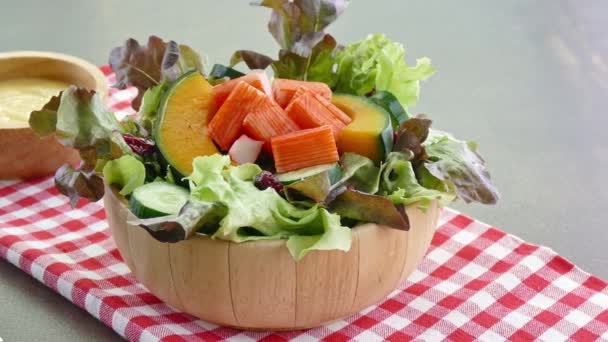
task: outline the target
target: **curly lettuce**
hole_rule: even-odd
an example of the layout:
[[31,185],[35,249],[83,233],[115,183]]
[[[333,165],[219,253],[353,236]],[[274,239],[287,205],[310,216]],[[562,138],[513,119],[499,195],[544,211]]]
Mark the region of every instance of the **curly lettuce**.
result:
[[477,152],[477,143],[459,140],[447,133],[435,130],[431,130],[428,138],[423,145],[429,160],[422,165],[434,179],[427,176],[426,179],[436,183],[440,181],[444,183],[449,187],[455,188],[459,197],[467,203],[478,202],[485,204],[495,204],[500,197],[498,191],[491,181],[490,175],[485,166],[485,162]]
[[396,204],[407,205],[415,204],[421,209],[426,210],[434,200],[438,200],[440,206],[445,206],[452,202],[456,198],[456,194],[450,189],[445,189],[442,191],[435,189],[430,189],[421,185],[416,177],[413,166],[410,160],[410,155],[400,152],[391,152],[388,157],[385,165],[384,163],[381,179],[381,185],[383,193]]
[[392,41],[383,34],[374,34],[361,41],[346,46],[337,56],[337,81],[335,87],[335,91],[361,95],[367,95],[377,91],[388,91],[396,97],[404,108],[415,105],[419,97],[420,81],[428,78],[436,71],[431,65],[431,61],[427,57],[418,59],[415,66],[409,66],[404,59],[405,53],[403,45]]
[[121,46],[112,49],[109,58],[109,63],[116,76],[115,88],[122,89],[131,86],[138,88],[138,94],[132,103],[133,108],[139,109],[145,91],[166,80],[174,80],[191,69],[203,70],[201,59],[198,53],[188,46],[179,44],[173,41],[166,42],[157,36],[150,36],[146,45],[141,45],[137,40],[130,38]]
[[218,228],[211,237],[236,242],[255,240],[286,238],[289,251],[296,260],[300,260],[311,250],[337,250],[349,251],[351,243],[351,230],[340,224],[340,217],[318,206],[314,206],[308,209],[300,209],[291,204],[272,189],[259,190],[254,184],[255,177],[263,170],[255,164],[245,164],[232,167],[229,157],[219,154],[203,157],[197,157],[193,163],[193,172],[189,177],[192,198],[203,202],[218,203],[227,208],[226,214],[219,223]]
[[53,98],[40,110],[32,112],[29,121],[30,126],[39,136],[55,135],[63,145],[78,150],[82,161],[81,165],[77,168],[67,164],[58,169],[55,175],[55,184],[59,191],[70,198],[71,205],[75,206],[80,198],[85,198],[91,201],[98,201],[104,195],[103,181],[98,173],[106,162],[119,158],[124,155],[134,154],[121,135],[121,127],[113,114],[107,111],[99,95],[87,89],[70,86],[58,96]]

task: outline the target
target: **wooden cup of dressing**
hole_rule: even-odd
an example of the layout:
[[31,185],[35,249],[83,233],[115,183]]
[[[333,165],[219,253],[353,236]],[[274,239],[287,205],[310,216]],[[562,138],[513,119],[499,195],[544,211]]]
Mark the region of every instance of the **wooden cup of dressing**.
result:
[[107,95],[107,85],[106,78],[97,67],[79,58],[56,53],[44,52],[24,51],[18,52],[0,53],[0,179],[26,179],[46,176],[54,173],[62,164],[69,163],[75,165],[79,162],[79,155],[75,150],[62,146],[54,136],[40,138],[29,128],[28,121],[31,112],[41,108],[50,98],[71,85],[88,88],[97,91],[104,99]]

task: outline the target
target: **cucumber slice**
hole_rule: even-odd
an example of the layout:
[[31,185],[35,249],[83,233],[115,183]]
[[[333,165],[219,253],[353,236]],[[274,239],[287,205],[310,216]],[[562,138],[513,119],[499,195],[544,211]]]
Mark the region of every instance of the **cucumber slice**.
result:
[[384,109],[390,114],[392,123],[394,128],[396,128],[405,121],[411,117],[407,111],[399,102],[395,96],[391,93],[387,91],[379,91],[368,98],[372,101]]
[[336,182],[341,178],[341,171],[339,165],[336,163],[331,163],[329,164],[324,164],[301,169],[289,172],[277,174],[276,177],[281,183],[285,184],[289,184],[320,173],[327,171],[329,172],[329,177],[332,184]]
[[146,184],[134,190],[130,198],[129,203],[131,211],[139,218],[149,218],[177,214],[179,211],[188,200],[190,195],[188,190],[179,186],[165,182],[158,181]]

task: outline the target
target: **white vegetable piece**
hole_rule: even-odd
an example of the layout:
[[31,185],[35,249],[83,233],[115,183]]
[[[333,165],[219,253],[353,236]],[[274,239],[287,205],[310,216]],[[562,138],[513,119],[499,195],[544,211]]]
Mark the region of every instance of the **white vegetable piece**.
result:
[[252,139],[246,135],[243,135],[234,142],[229,151],[229,155],[232,160],[233,161],[239,164],[254,163],[257,159],[265,142]]

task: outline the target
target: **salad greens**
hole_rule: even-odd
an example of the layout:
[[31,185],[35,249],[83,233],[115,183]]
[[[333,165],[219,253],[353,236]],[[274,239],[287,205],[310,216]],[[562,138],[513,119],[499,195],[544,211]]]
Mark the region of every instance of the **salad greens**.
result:
[[374,194],[378,191],[380,176],[380,168],[375,165],[369,158],[353,153],[347,153],[342,154],[340,161],[343,169],[342,178],[332,187],[335,189],[341,186],[347,186],[359,191],[365,192],[370,194]]
[[372,222],[396,229],[405,230],[409,230],[409,221],[403,205],[395,204],[387,197],[375,195],[348,188],[341,193],[330,203],[329,208],[344,218],[352,219],[358,222]]
[[381,182],[382,192],[396,204],[408,205],[415,204],[422,209],[427,209],[433,200],[439,200],[440,205],[444,206],[452,202],[457,197],[452,193],[426,188],[419,183],[410,160],[411,156],[401,152],[391,152],[383,169]]
[[491,182],[489,173],[485,167],[485,162],[477,152],[477,144],[473,142],[467,142],[456,139],[447,133],[433,130],[425,145],[425,150],[429,157],[429,161],[423,164],[427,171],[437,179],[443,181],[449,187],[455,187],[459,197],[467,203],[475,201],[486,204],[493,204],[497,202],[500,197],[496,188]]
[[192,69],[203,70],[200,55],[187,45],[180,45],[173,41],[166,42],[156,36],[150,36],[146,45],[141,46],[137,40],[130,38],[122,46],[114,48],[110,54],[109,63],[116,76],[116,88],[123,89],[129,86],[137,87],[139,93],[132,103],[133,108],[138,109],[145,91],[165,80],[173,81],[187,71]]
[[337,83],[335,87],[335,91],[360,95],[364,95],[379,91],[387,91],[393,94],[400,102],[404,108],[415,105],[419,96],[419,81],[429,78],[436,70],[431,66],[431,61],[427,57],[418,59],[414,67],[410,67],[405,61],[405,53],[403,45],[392,41],[383,34],[374,34],[359,42],[348,45],[337,55]]
[[[140,226],[161,242],[178,242],[199,233],[234,242],[275,239],[284,239],[291,255],[298,261],[312,250],[349,250],[351,243],[351,227],[370,222],[401,230],[410,229],[406,206],[415,206],[425,211],[435,202],[444,207],[459,197],[466,202],[494,203],[500,198],[474,142],[461,141],[447,133],[431,129],[432,121],[425,115],[412,116],[408,112],[418,99],[420,83],[435,72],[428,58],[418,59],[415,67],[406,64],[404,47],[381,34],[373,34],[358,42],[341,47],[325,29],[341,15],[349,2],[345,0],[262,0],[254,4],[272,9],[268,29],[280,46],[277,60],[250,50],[237,50],[227,66],[216,64],[207,78],[214,84],[245,75],[231,67],[243,61],[251,69],[273,68],[275,78],[325,82],[333,91],[366,97],[390,115],[387,132],[395,136],[385,145],[387,155],[378,163],[362,155],[342,151],[339,162],[277,174],[267,150],[258,159],[258,164],[233,165],[229,156],[218,154],[196,157],[192,162],[193,172],[188,175],[179,174],[158,149],[154,140],[158,127],[157,120],[161,99],[179,76],[193,69],[203,72],[199,55],[188,46],[151,36],[145,46],[132,39],[111,51],[110,64],[117,77],[116,88],[137,87],[139,94],[132,104],[139,112],[119,123],[94,92],[71,87],[52,99],[42,109],[31,113],[30,126],[39,136],[55,135],[60,142],[79,151],[82,161],[79,166],[63,165],[54,176],[57,187],[75,205],[81,196],[95,202],[103,196],[104,182],[118,190],[121,196],[130,197],[132,206],[148,209],[136,195],[154,182],[155,187],[177,189],[182,200],[170,210],[146,214],[130,223]],[[178,213],[175,209],[185,202]]]
[[[338,249],[347,251],[350,247],[350,229],[340,225],[340,217],[319,206],[303,209],[297,208],[271,188],[260,190],[254,184],[255,177],[263,170],[255,164],[247,164],[232,166],[229,156],[216,154],[209,156],[196,158],[193,163],[194,171],[188,178],[190,183],[191,199],[179,214],[169,220],[162,218],[135,221],[169,240],[175,239],[174,233],[185,238],[209,223],[216,223],[217,219],[221,219],[211,237],[238,242],[254,240],[286,238],[290,252],[297,261],[311,250],[330,249]],[[219,210],[221,215],[212,215]]]
[[97,174],[101,169],[106,161],[116,159],[126,154],[133,154],[120,132],[120,125],[113,115],[107,111],[99,96],[95,92],[71,86],[60,94],[60,98],[55,96],[39,111],[32,112],[29,120],[30,126],[38,135],[45,136],[54,134],[63,145],[71,147],[79,151],[82,162],[77,169],[70,165],[65,165],[56,172],[55,182],[59,191],[70,198],[71,204],[75,205],[80,197],[93,201],[99,200],[103,195],[103,180]]
[[109,185],[116,185],[121,189],[119,193],[124,196],[131,194],[136,188],[144,184],[146,175],[146,171],[143,163],[136,158],[130,155],[122,155],[120,158],[108,161],[104,166],[102,171],[105,182]]
[[[415,105],[419,97],[420,81],[428,79],[435,71],[427,57],[417,59],[415,67],[409,66],[405,60],[405,51],[403,45],[392,41],[383,34],[373,34],[361,41],[343,46],[338,45],[335,39],[324,30],[343,13],[349,2],[345,0],[293,0],[263,0],[253,4],[273,9],[268,29],[281,48],[277,60],[250,50],[236,50],[230,61],[230,67],[243,61],[251,69],[265,69],[271,65],[275,77],[309,81],[317,81],[327,83],[334,91],[363,96],[377,92],[385,91],[397,98],[403,108]],[[409,116],[406,111],[394,108],[394,117],[403,120]]]
[[339,50],[336,40],[324,30],[340,16],[349,4],[348,0],[262,0],[253,4],[256,5],[271,8],[272,12],[268,25],[268,29],[281,48],[277,60],[250,50],[239,50],[234,53],[230,63],[231,67],[242,61],[251,69],[264,69],[271,65],[274,72],[275,77],[300,80],[325,82],[331,87],[336,83],[334,68],[336,63],[335,58]]

